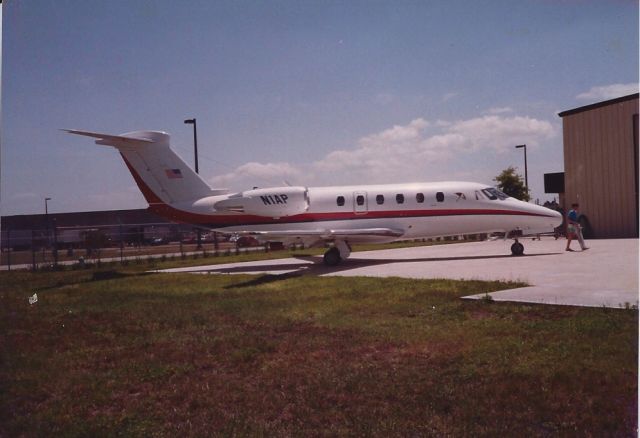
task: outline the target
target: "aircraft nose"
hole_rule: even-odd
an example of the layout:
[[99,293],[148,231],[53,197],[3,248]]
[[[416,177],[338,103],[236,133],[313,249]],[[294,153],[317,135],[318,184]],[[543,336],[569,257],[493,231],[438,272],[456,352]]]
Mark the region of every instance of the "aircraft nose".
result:
[[537,216],[537,227],[543,228],[551,231],[561,225],[563,221],[563,217],[561,213],[555,210],[545,207],[539,205],[535,205],[527,203],[525,210]]
[[557,227],[561,225],[563,221],[563,217],[561,213],[557,211],[553,210],[550,210],[554,213],[553,214],[554,227]]
[[550,209],[545,207],[535,206],[539,209],[539,213],[542,213],[545,217],[549,219],[549,225],[554,228],[555,228],[561,225],[563,221],[563,217],[561,213],[555,210]]

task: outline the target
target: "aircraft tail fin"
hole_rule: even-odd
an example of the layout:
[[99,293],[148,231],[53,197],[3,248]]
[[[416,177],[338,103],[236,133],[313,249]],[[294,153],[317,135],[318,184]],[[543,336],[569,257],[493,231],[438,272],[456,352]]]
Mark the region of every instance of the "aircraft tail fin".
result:
[[171,204],[191,201],[205,197],[229,193],[227,190],[214,190],[179,157],[170,147],[170,135],[164,132],[154,131],[137,131],[119,135],[115,135],[84,131],[64,129],[68,133],[96,138],[96,144],[115,147],[119,151],[136,182],[149,204]]

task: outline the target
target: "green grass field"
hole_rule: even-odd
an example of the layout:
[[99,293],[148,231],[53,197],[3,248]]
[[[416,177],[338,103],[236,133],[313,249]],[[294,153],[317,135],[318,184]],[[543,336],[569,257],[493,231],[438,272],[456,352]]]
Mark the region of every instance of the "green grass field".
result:
[[[145,274],[141,265],[110,271],[22,272],[0,273],[0,436],[175,435],[297,435],[404,435],[432,436],[453,435],[547,435],[635,436],[637,427],[638,311],[516,304],[459,300],[460,296],[518,286],[499,282],[286,276]],[[29,306],[27,298],[37,291],[39,302]]]

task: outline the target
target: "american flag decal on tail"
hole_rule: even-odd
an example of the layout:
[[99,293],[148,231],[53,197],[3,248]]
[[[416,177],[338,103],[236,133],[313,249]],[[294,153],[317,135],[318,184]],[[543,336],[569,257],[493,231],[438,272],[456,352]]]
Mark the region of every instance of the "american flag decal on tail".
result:
[[182,174],[180,170],[181,169],[165,169],[166,176],[170,179],[172,179],[183,178]]

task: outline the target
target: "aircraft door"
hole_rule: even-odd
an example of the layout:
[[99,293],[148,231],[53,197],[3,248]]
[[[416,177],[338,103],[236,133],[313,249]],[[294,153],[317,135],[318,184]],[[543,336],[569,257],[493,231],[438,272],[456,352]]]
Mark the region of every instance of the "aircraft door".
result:
[[368,201],[366,192],[353,192],[354,206],[354,212],[357,214],[366,214],[368,211]]

